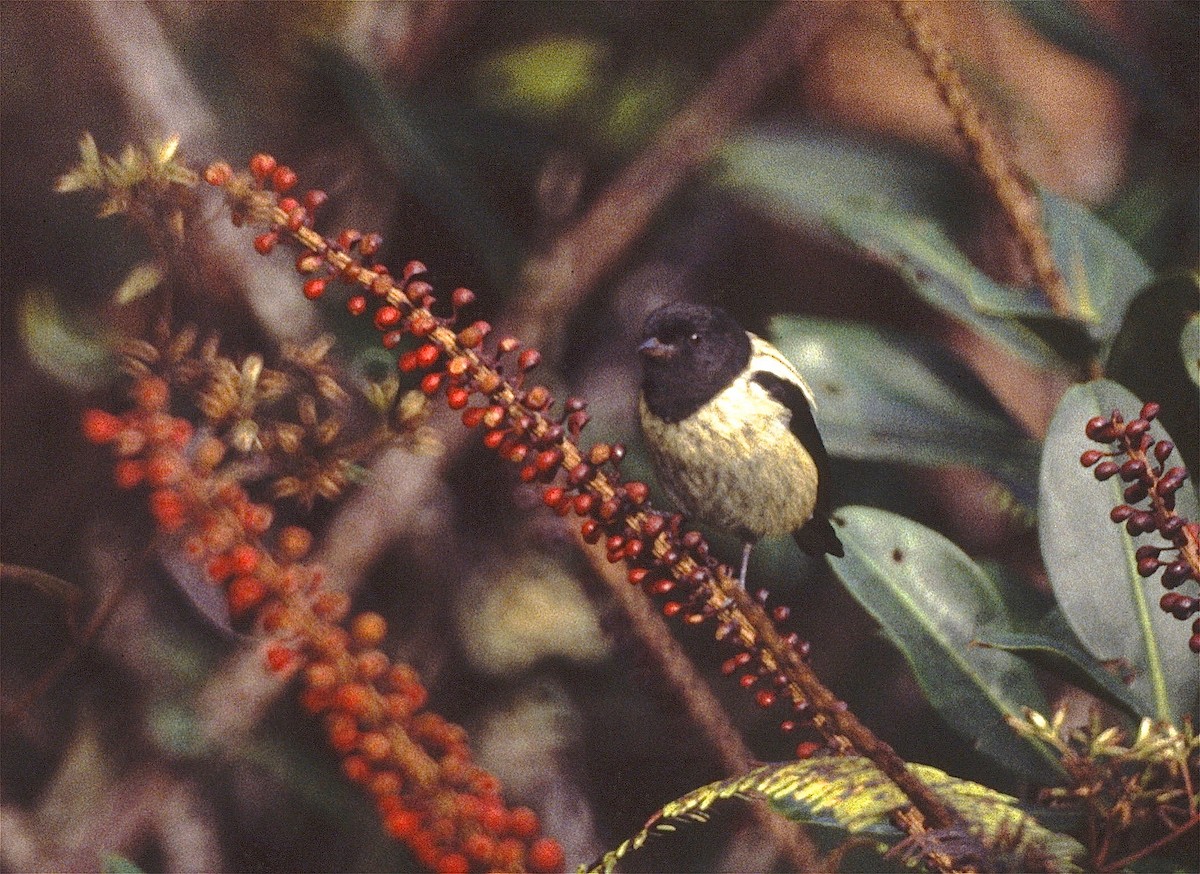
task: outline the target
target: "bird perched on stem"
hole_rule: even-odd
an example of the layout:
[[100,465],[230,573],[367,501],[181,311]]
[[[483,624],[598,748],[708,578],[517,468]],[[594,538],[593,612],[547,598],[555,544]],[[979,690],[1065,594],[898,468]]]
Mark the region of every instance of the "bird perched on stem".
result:
[[735,533],[744,543],[739,580],[744,589],[750,552],[760,537],[791,533],[802,550],[809,555],[844,555],[843,547],[829,521],[830,482],[828,456],[812,416],[815,403],[810,388],[789,361],[770,343],[742,329],[728,313],[714,306],[673,302],[658,309],[648,317],[639,351],[645,365],[639,406],[640,424],[659,481],[684,514],[696,521]]

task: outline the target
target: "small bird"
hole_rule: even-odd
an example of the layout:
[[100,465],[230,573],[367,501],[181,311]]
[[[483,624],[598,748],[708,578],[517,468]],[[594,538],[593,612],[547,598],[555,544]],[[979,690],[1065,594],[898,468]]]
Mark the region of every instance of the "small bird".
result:
[[761,537],[791,533],[802,550],[809,555],[844,555],[843,547],[829,521],[830,481],[828,456],[812,416],[815,402],[809,386],[782,353],[764,339],[742,329],[728,313],[714,306],[671,302],[648,316],[639,352],[645,365],[639,406],[640,424],[658,480],[686,516],[705,524],[735,533],[744,544],[739,579],[744,590],[751,549]]

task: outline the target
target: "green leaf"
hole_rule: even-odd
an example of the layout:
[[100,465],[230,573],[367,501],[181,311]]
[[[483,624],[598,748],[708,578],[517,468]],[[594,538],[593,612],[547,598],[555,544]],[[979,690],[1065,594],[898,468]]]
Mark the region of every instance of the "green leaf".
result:
[[[645,844],[651,836],[675,831],[679,825],[706,820],[715,804],[734,798],[763,798],[792,821],[839,830],[846,835],[876,836],[884,846],[904,839],[904,833],[890,822],[890,814],[908,803],[904,795],[869,760],[858,756],[821,756],[803,760],[762,766],[745,775],[713,783],[693,791],[668,804],[652,816],[643,830],[601,858],[589,871],[611,872],[622,858]],[[965,817],[983,842],[1020,835],[1019,849],[1038,844],[1056,860],[1062,871],[1079,870],[1074,860],[1082,856],[1083,848],[1074,838],[1047,829],[1022,808],[1016,799],[972,782],[955,778],[926,765],[910,764],[915,774]]]
[[1200,398],[1192,374],[1197,366],[1194,354],[1191,369],[1180,354],[1186,328],[1200,308],[1200,273],[1182,272],[1163,276],[1140,292],[1131,305],[1119,332],[1112,344],[1105,363],[1107,377],[1122,385],[1137,396],[1157,401],[1163,406],[1162,425],[1175,435],[1178,448],[1187,465],[1194,470],[1200,462],[1200,431],[1195,427],[1200,418]]
[[479,67],[477,89],[481,101],[498,105],[506,109],[535,114],[559,112],[589,95],[598,87],[600,70],[607,51],[600,41],[592,39],[551,36],[544,39],[505,49],[486,59]]
[[1132,694],[1124,684],[1083,648],[1068,625],[1060,609],[1055,608],[1047,614],[1040,629],[1036,631],[1003,630],[999,629],[985,631],[977,642],[980,646],[996,648],[1012,653],[1110,703],[1136,719],[1149,715],[1142,700]]
[[[769,338],[805,375],[817,399],[816,416],[826,445],[833,456],[924,465],[972,465],[994,473],[1032,505],[1040,448],[993,406],[976,380],[933,345],[876,326],[784,316],[771,320]],[[959,385],[971,387],[975,397],[960,389]]]
[[1041,192],[1048,236],[1070,287],[1071,320],[1056,316],[1042,291],[998,283],[976,267],[958,244],[958,233],[974,221],[962,175],[939,159],[805,131],[786,134],[753,134],[733,143],[724,151],[725,170],[720,180],[787,220],[828,229],[899,272],[926,301],[1012,349],[1041,367],[1062,367],[1061,356],[1074,357],[1111,338],[1132,295],[1151,277],[1148,270],[1134,250],[1090,212],[1050,192]]
[[829,562],[853,596],[876,619],[907,660],[930,703],[942,719],[961,735],[974,740],[979,750],[1005,768],[1045,783],[1049,773],[1061,773],[1058,759],[1049,750],[1010,731],[1004,717],[1019,717],[1026,706],[1044,712],[1047,704],[1028,664],[1002,650],[981,648],[974,644],[980,634],[1012,629],[1012,618],[995,582],[961,550],[942,535],[904,517],[872,508],[857,506],[836,510],[837,532],[846,549],[846,558]]
[[143,874],[142,869],[133,861],[119,854],[110,853],[103,856],[101,870],[103,874]]
[[[1098,483],[1078,460],[1083,449],[1097,446],[1084,436],[1085,423],[1092,417],[1122,410],[1127,419],[1137,415],[1143,402],[1122,387],[1105,379],[1072,387],[1063,398],[1048,428],[1040,477],[1039,529],[1041,548],[1053,591],[1070,627],[1089,652],[1100,661],[1122,660],[1134,673],[1130,692],[1143,702],[1142,710],[1172,723],[1184,714],[1196,712],[1198,665],[1188,647],[1189,625],[1164,613],[1157,604],[1163,591],[1157,578],[1143,579],[1136,570],[1135,550],[1144,543],[1161,543],[1157,534],[1130,537],[1124,526],[1112,523],[1108,515],[1113,507],[1124,502],[1120,477]],[[1178,513],[1192,519],[1200,518],[1195,489],[1189,480],[1176,494]],[[1156,439],[1166,436],[1156,422],[1151,431]]]
[[1069,287],[1072,311],[1087,327],[1090,337],[1099,344],[1105,344],[1116,336],[1131,301],[1153,278],[1152,272],[1130,244],[1102,220],[1084,207],[1050,191],[1042,189],[1039,194],[1042,205],[1043,217],[1055,260]]
[[338,50],[320,50],[315,60],[333,83],[386,164],[446,225],[449,230],[484,266],[495,283],[502,285],[511,280],[523,256],[522,247],[511,229],[511,222],[503,219],[489,198],[475,167],[457,156],[453,136],[447,133],[444,104],[424,108],[397,96],[394,90]]
[[1179,351],[1186,373],[1192,382],[1200,386],[1200,314],[1194,314],[1189,318],[1181,332],[1179,343]]
[[160,285],[164,277],[164,271],[160,265],[152,261],[144,261],[138,263],[131,269],[114,294],[114,302],[121,307],[144,297]]
[[18,314],[20,335],[32,363],[45,374],[71,388],[80,391],[94,390],[108,383],[117,374],[109,345],[98,333],[94,322],[90,330],[79,325],[66,314],[49,288],[38,287],[29,291],[20,302]]

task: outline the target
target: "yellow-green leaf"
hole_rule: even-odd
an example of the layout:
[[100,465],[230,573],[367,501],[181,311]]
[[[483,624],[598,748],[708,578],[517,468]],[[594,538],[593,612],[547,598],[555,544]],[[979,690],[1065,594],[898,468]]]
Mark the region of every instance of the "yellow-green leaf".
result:
[[[793,821],[839,829],[850,835],[875,836],[888,845],[903,838],[903,833],[890,823],[889,815],[909,802],[896,786],[865,758],[854,756],[823,756],[810,759],[762,766],[745,775],[706,785],[673,801],[652,816],[643,830],[602,857],[588,870],[610,872],[625,855],[643,846],[652,835],[674,831],[682,823],[704,821],[715,804],[733,798],[759,797]],[[1075,871],[1084,848],[1074,838],[1045,828],[1012,797],[976,783],[956,778],[928,765],[910,764],[911,770],[962,815],[982,844],[1004,838],[1008,854],[1040,843],[1042,852],[1057,861],[1060,871]]]

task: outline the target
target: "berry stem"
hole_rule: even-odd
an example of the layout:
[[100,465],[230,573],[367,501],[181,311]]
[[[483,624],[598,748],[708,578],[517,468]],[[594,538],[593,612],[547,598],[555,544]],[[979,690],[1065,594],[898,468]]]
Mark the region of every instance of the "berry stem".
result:
[[[706,545],[689,549],[653,522],[650,511],[636,507],[621,510],[626,528],[647,541],[652,555],[677,581],[695,580],[692,615],[698,622],[711,617],[721,628],[730,629],[734,644],[756,655],[765,672],[783,677],[781,690],[798,710],[811,710],[813,724],[836,749],[857,751],[868,758],[905,793],[929,828],[946,828],[961,820],[956,813],[911,771],[893,749],[862,724],[801,659],[794,647],[782,638],[763,609],[741,587],[726,567],[711,568]],[[400,311],[402,323],[414,334],[422,336],[448,359],[458,361],[461,383],[482,390],[493,405],[501,408],[509,425],[520,427],[537,442],[546,443],[557,424],[529,401],[530,390],[519,389],[472,348],[464,347],[455,331],[423,304],[413,302],[389,272],[369,268],[307,225],[292,221],[292,214],[265,198],[272,197],[236,175],[220,180],[228,193],[255,213],[264,216],[278,234],[286,234],[326,262],[334,274],[361,287]],[[622,500],[621,481],[596,465],[578,486],[580,493],[592,494],[600,505]],[[551,443],[557,451],[557,469],[569,474],[588,464],[571,434],[563,434]]]

